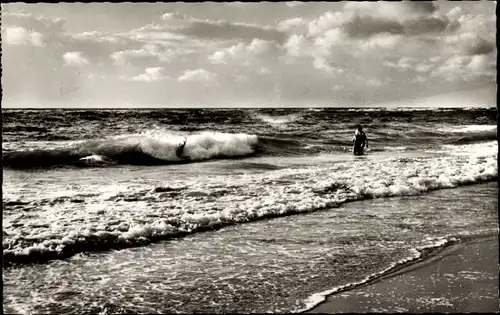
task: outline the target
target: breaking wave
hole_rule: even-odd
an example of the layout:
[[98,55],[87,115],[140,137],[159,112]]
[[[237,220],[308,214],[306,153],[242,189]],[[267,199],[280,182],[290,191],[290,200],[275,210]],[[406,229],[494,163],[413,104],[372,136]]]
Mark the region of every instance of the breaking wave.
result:
[[263,115],[256,115],[255,118],[262,121],[272,125],[279,125],[289,123],[298,120],[301,116],[297,114],[290,114],[288,115],[277,116]]
[[[280,169],[261,174],[247,175],[228,184],[226,177],[214,178],[202,183],[176,183],[180,186],[159,186],[137,191],[119,192],[104,200],[96,200],[93,195],[46,200],[26,201],[4,199],[4,213],[9,214],[4,220],[4,231],[3,256],[5,264],[39,262],[72,256],[77,253],[146,245],[154,242],[184,235],[262,219],[335,208],[346,202],[374,198],[409,195],[418,195],[434,190],[492,181],[498,178],[496,146],[470,156],[454,156],[395,158],[383,160],[342,162],[327,166],[316,166],[305,169]],[[65,211],[64,203],[79,203],[87,207],[85,211],[72,211],[57,215],[56,222],[51,219],[55,212],[41,212],[41,216],[30,217],[31,209],[54,209],[54,204],[62,204],[58,211]],[[104,207],[93,213],[91,207],[96,202]],[[74,226],[71,222],[88,222],[84,225]],[[138,207],[145,211],[137,211]]]
[[[193,133],[185,136],[162,130],[151,130],[136,134],[128,134],[96,140],[34,142],[30,141],[3,143],[3,165],[8,168],[25,169],[48,168],[57,166],[100,167],[116,165],[156,165],[197,162],[214,159],[240,158],[258,155],[280,156],[289,155],[301,155],[310,156],[317,153],[334,152],[345,153],[351,151],[352,130],[348,128],[322,131],[318,139],[318,133],[303,134],[296,132],[292,134],[271,132],[260,134],[209,132]],[[423,126],[399,126],[401,131],[382,124],[378,128],[368,132],[371,152],[408,150],[437,148],[449,145],[464,145],[497,141],[496,125],[469,125],[453,128],[441,128],[435,129]],[[282,121],[290,121],[294,119],[287,116]]]
[[20,151],[12,151],[4,152],[3,157],[4,166],[14,168],[39,168],[65,165],[78,166],[90,166],[120,164],[143,165],[155,165],[198,161],[221,158],[240,157],[252,155],[260,151],[259,140],[256,135],[209,132],[184,136],[175,135],[162,132],[146,132],[142,134],[118,136],[100,140],[81,141],[67,147],[52,149],[35,149]]

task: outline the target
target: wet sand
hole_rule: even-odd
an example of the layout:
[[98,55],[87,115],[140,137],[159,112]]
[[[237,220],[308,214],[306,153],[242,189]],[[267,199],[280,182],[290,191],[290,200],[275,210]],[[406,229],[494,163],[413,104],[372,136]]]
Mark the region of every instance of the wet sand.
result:
[[357,313],[380,312],[408,312],[412,313],[433,312],[494,312],[499,313],[499,250],[498,237],[488,237],[475,239],[449,247],[434,257],[385,276],[378,281],[330,296],[322,303],[307,313]]

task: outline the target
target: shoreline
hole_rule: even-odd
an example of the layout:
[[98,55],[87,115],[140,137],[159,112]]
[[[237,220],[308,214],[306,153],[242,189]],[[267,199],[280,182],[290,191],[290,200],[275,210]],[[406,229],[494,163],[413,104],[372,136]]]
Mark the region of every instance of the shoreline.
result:
[[499,294],[498,235],[475,238],[447,246],[435,254],[397,270],[382,275],[377,279],[327,295],[324,301],[311,308],[299,313],[360,313],[383,312],[494,312],[499,313]]

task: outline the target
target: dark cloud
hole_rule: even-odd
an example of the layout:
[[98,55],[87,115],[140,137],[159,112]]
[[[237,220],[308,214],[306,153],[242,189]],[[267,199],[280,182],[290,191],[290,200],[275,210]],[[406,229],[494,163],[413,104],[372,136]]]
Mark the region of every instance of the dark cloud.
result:
[[286,37],[286,33],[281,31],[276,27],[268,26],[264,26],[242,23],[235,23],[224,20],[203,20],[190,17],[174,12],[168,12],[162,15],[164,22],[159,24],[150,24],[135,30],[139,32],[146,32],[168,33],[203,39],[212,39],[229,40],[233,39],[252,40],[255,38],[271,41],[273,40],[282,43]]
[[450,23],[448,19],[443,17],[432,17],[422,17],[418,19],[410,20],[405,22],[404,26],[404,30],[405,34],[410,35],[417,35],[427,33],[438,33],[443,31],[447,29],[447,28]]
[[474,39],[469,41],[464,41],[462,44],[462,48],[467,55],[485,55],[490,53],[494,51],[495,47],[494,43],[490,42],[483,38],[478,36]]
[[401,22],[384,18],[375,17],[370,15],[362,14],[364,15],[355,15],[341,26],[346,34],[353,38],[366,38],[380,33],[399,34],[410,36],[433,33],[438,33],[446,31],[451,32],[456,30],[461,26],[457,21],[451,22],[447,17],[439,16],[422,16]]
[[354,38],[365,38],[379,33],[402,34],[404,31],[404,27],[399,22],[385,19],[376,18],[372,16],[366,15],[355,15],[354,17],[342,25],[342,27],[345,33]]
[[342,27],[345,33],[354,38],[360,38],[369,37],[380,33],[401,34],[411,36],[432,33],[439,33],[444,31],[451,32],[457,30],[460,26],[460,22],[456,21],[450,21],[447,16],[436,14],[438,9],[434,2],[407,1],[401,2],[349,2],[345,5],[347,9],[357,12],[350,19],[343,23]]
[[405,1],[401,4],[405,4],[407,6],[414,12],[422,14],[430,14],[434,12],[438,9],[434,2],[428,1]]
[[232,23],[225,21],[212,21],[208,20],[206,21],[196,20],[185,27],[175,30],[181,34],[203,38],[235,39],[243,39],[252,40],[256,38],[267,40],[274,40],[282,43],[285,39],[285,33],[279,31],[273,28],[267,28],[254,25],[239,23]]

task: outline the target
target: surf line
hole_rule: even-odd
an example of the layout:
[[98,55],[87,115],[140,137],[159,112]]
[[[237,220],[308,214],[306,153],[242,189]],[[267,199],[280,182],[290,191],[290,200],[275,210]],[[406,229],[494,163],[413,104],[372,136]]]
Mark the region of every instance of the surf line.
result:
[[294,312],[300,314],[307,312],[326,301],[328,297],[347,291],[355,289],[369,285],[390,277],[398,275],[398,271],[411,267],[434,257],[449,247],[462,242],[462,240],[458,238],[452,237],[452,238],[444,240],[444,242],[417,249],[418,255],[415,257],[403,259],[394,263],[387,268],[377,273],[371,274],[367,276],[362,280],[357,282],[351,283],[336,287],[335,288],[311,295],[306,301],[307,306]]

